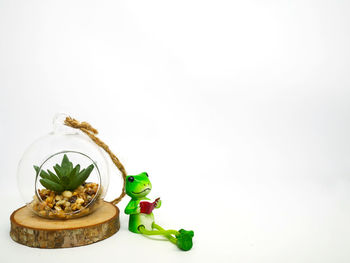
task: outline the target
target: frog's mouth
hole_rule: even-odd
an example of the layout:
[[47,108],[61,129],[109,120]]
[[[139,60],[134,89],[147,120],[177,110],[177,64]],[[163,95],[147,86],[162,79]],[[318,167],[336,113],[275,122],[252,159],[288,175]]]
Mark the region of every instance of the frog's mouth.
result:
[[142,191],[138,192],[131,192],[135,194],[140,194],[148,190],[150,191],[152,189],[148,188],[143,189]]

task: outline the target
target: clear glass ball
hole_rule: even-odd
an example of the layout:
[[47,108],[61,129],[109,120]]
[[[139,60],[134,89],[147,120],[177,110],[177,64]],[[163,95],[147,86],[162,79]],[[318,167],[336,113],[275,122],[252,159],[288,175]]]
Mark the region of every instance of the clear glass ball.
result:
[[[108,163],[102,150],[86,135],[80,131],[64,125],[64,120],[67,115],[59,114],[54,119],[54,130],[50,133],[40,138],[30,145],[23,155],[19,163],[17,171],[18,186],[21,194],[28,208],[41,217],[57,219],[66,219],[80,217],[91,213],[100,205],[106,193],[109,183],[109,174]],[[64,158],[68,158],[70,163],[67,167],[68,161],[62,163]],[[83,169],[90,170],[84,172]],[[84,181],[81,180],[88,176]]]

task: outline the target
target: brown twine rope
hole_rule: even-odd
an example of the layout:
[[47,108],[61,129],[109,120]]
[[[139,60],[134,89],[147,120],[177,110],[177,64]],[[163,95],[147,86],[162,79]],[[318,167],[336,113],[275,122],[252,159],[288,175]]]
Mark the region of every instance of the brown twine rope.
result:
[[125,195],[126,195],[125,190],[126,178],[127,174],[124,167],[119,160],[112,152],[107,145],[94,135],[98,135],[98,131],[89,124],[90,123],[84,122],[80,122],[70,117],[66,117],[64,124],[73,128],[81,130],[83,132],[91,138],[95,143],[106,151],[109,155],[114,164],[115,164],[122,174],[123,180],[123,185],[122,192],[118,198],[117,198],[110,202],[115,205],[120,202]]

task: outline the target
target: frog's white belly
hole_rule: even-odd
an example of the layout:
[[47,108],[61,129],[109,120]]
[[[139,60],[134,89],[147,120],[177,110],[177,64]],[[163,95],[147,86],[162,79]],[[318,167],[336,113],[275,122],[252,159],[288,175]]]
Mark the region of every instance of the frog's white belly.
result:
[[152,225],[154,221],[154,217],[152,213],[151,214],[147,214],[141,213],[139,215],[140,223],[145,226],[146,229],[148,230],[152,230]]

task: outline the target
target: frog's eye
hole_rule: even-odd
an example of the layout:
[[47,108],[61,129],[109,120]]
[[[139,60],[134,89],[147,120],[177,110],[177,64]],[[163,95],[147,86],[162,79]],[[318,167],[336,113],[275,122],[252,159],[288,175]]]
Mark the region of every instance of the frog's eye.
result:
[[131,182],[135,181],[134,180],[134,178],[135,177],[132,176],[128,177],[128,181]]
[[148,178],[149,177],[148,173],[145,172],[145,174]]

